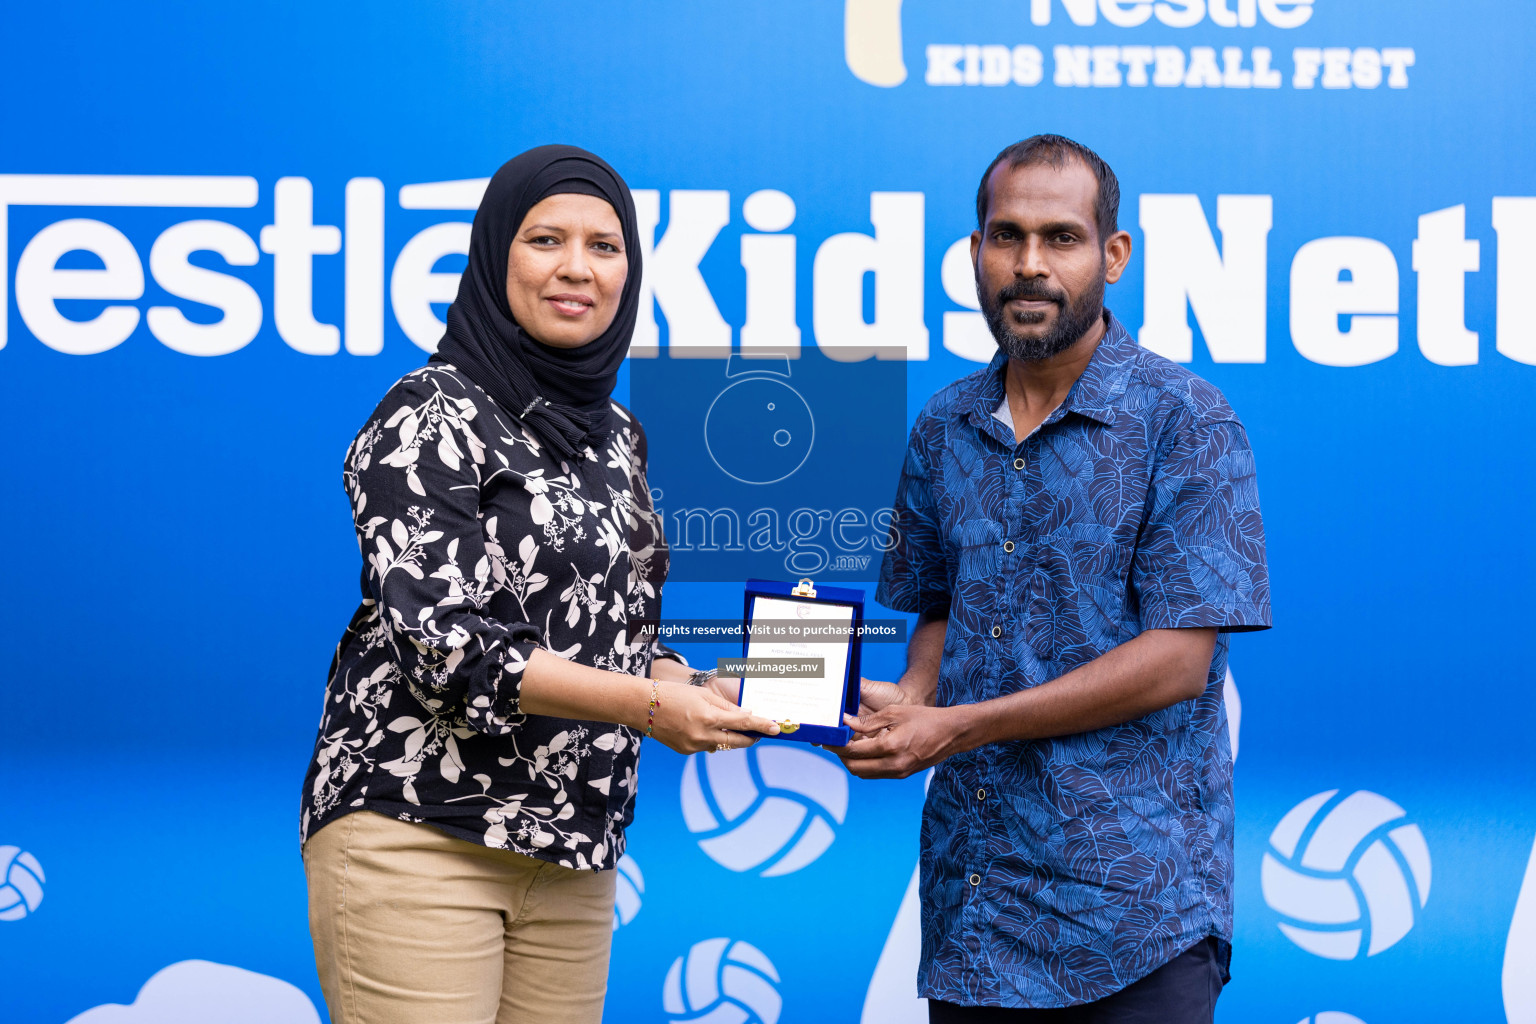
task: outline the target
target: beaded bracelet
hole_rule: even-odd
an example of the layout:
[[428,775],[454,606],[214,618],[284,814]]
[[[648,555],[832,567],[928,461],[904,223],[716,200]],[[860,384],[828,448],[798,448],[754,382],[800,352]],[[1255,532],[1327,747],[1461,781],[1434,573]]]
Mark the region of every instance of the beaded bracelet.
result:
[[654,715],[661,703],[659,695],[659,682],[652,678],[652,691],[648,707],[647,726],[645,732],[645,737],[651,737],[654,726]]

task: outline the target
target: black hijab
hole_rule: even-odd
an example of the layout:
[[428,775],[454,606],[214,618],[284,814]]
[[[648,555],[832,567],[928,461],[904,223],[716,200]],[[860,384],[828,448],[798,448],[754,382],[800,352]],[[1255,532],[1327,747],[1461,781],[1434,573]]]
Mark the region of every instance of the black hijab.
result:
[[[467,263],[434,360],[453,364],[562,457],[571,457],[587,445],[600,445],[618,369],[626,357],[637,315],[642,272],[636,215],[630,191],[621,177],[602,159],[575,146],[548,145],[526,151],[505,163],[491,179],[474,218]],[[529,210],[546,197],[573,193],[593,196],[609,202],[620,220],[628,264],[627,276],[613,321],[599,337],[580,348],[553,348],[534,339],[512,318],[506,292],[509,249]]]

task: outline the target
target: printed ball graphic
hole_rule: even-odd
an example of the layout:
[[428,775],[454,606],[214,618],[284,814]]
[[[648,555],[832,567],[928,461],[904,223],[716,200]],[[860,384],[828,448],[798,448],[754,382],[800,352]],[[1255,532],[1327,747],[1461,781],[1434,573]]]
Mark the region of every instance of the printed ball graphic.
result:
[[1365,1022],[1350,1014],[1338,1011],[1324,1011],[1303,1020],[1297,1024],[1365,1024]]
[[640,911],[644,889],[644,880],[639,866],[633,858],[627,854],[622,857],[617,866],[617,871],[613,930],[631,922]]
[[834,842],[836,826],[844,821],[848,805],[848,776],[839,764],[813,748],[780,744],[766,744],[750,748],[690,756],[683,772],[681,800],[685,823],[707,855],[726,868],[739,872],[757,870],[765,877],[787,875],[812,863]]
[[714,937],[693,945],[687,955],[674,961],[665,979],[663,1003],[674,1024],[777,1024],[782,1008],[782,999],[775,986],[781,980],[774,966],[764,954],[747,942]]
[[815,426],[811,410],[798,392],[780,380],[760,376],[735,381],[717,396],[705,415],[705,443],[713,461],[729,477],[748,484],[769,484],[779,482],[796,472],[809,456],[814,440]]
[[12,921],[21,920],[37,909],[43,898],[45,877],[43,870],[34,856],[14,846],[0,846],[0,921]]
[[1332,789],[1309,798],[1288,812],[1275,828],[1262,862],[1261,883],[1266,903],[1283,917],[1278,927],[1293,943],[1318,956],[1340,960],[1375,955],[1394,945],[1410,931],[1430,892],[1431,860],[1422,832],[1396,803],[1367,790],[1341,797]]

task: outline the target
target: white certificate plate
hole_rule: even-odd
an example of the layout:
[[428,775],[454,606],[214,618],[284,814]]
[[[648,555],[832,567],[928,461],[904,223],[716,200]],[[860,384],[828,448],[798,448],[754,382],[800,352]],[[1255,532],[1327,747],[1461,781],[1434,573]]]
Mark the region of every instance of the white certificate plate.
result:
[[846,604],[757,595],[753,604],[750,623],[796,623],[804,628],[831,627],[823,639],[798,640],[785,637],[751,635],[744,655],[750,659],[823,659],[823,673],[813,678],[780,678],[752,676],[742,680],[741,707],[776,721],[835,728],[841,727],[854,620],[854,607]]

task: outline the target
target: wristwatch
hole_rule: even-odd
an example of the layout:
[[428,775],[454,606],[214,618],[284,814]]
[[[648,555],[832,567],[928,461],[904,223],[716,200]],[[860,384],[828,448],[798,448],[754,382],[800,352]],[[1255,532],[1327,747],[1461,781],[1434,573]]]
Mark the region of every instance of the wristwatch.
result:
[[717,669],[700,669],[692,672],[687,680],[690,686],[700,686],[704,685],[717,676]]

